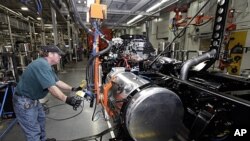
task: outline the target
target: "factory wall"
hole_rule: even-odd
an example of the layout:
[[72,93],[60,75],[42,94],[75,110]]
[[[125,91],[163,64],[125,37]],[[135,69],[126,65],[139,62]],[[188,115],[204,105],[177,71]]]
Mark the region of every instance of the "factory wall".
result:
[[[172,31],[171,26],[172,19],[176,14],[173,12],[165,12],[160,12],[160,16],[154,19],[147,21],[149,25],[146,33],[145,23],[136,27],[132,27],[127,30],[127,34],[147,34],[151,43],[154,47],[156,49],[162,48],[163,42],[171,42],[175,36]],[[188,27],[185,33],[182,37],[176,39],[175,42],[178,43],[178,49],[191,50],[203,51],[207,51],[209,48],[211,36],[212,35],[214,19],[205,24],[201,26],[196,26],[192,25],[188,26]],[[237,27],[233,32],[246,31],[247,35],[246,40],[244,46],[246,47],[250,47],[250,35],[249,31],[250,27],[250,6],[249,8],[250,0],[242,0],[238,1],[232,0],[229,5],[230,9],[235,9],[234,19],[233,23],[235,23]],[[182,13],[182,17],[193,17],[206,2],[206,0],[201,1],[195,1],[191,3],[187,13]],[[210,16],[215,16],[216,9],[217,5],[217,0],[210,0],[209,4],[200,12],[205,14],[203,15]],[[241,65],[241,70],[245,69],[250,68],[250,64],[246,61],[250,59],[250,51],[248,51],[243,53]]]
[[[247,32],[246,39],[244,43],[243,42],[243,47],[247,48],[249,49],[245,49],[242,55],[241,65],[240,69],[241,71],[245,69],[250,69],[250,65],[249,61],[250,59],[250,39],[250,6],[249,8],[250,1],[248,0],[243,0],[237,1],[233,0],[231,4],[231,6],[235,11],[235,16],[234,14],[235,19],[234,23],[236,24],[236,30],[233,32]],[[243,37],[238,37],[234,40],[237,40],[237,38],[241,38]]]

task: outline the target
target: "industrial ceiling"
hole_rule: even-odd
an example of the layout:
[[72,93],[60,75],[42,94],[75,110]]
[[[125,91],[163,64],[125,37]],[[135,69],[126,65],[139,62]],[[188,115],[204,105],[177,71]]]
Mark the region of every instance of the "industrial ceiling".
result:
[[[33,20],[39,23],[36,17],[42,17],[45,26],[51,24],[52,20],[51,7],[53,7],[57,13],[57,23],[58,27],[62,26],[62,28],[67,28],[66,24],[65,24],[67,20],[71,20],[71,21],[79,24],[79,22],[86,24],[87,14],[89,10],[89,6],[88,2],[94,2],[94,0],[1,0],[0,3],[3,6],[8,8],[25,17],[30,17],[29,20]],[[133,18],[138,15],[142,15],[142,19],[146,19],[148,17],[154,16],[161,11],[175,4],[178,4],[178,0],[101,0],[100,3],[106,5],[107,5],[107,19],[104,20],[103,25],[107,26],[111,28],[122,28],[132,26],[126,23]],[[158,8],[150,12],[146,12],[149,8],[162,1],[165,1]],[[25,6],[30,10],[26,11],[21,10],[21,6]],[[16,15],[11,15],[14,16]]]
[[[90,3],[94,3],[96,0],[0,0],[0,13],[9,13],[11,18],[24,17],[28,20],[25,21],[31,21],[36,24],[36,32],[42,31],[41,26],[40,28],[41,21],[37,20],[38,17],[42,17],[45,28],[45,32],[50,33],[52,28],[52,21],[51,6],[56,12],[56,18],[58,31],[67,32],[67,21],[71,21],[72,23],[76,23],[75,25],[81,28],[81,23],[86,25],[90,25],[87,20],[87,15],[90,9],[89,7]],[[139,23],[138,21],[142,22],[146,20],[150,17],[154,17],[159,15],[159,12],[167,12],[171,7],[175,7],[184,3],[188,3],[193,0],[180,1],[178,0],[100,0],[100,3],[107,6],[107,19],[104,20],[103,25],[109,28],[116,29],[126,28],[132,26],[137,25],[134,23]],[[128,24],[128,20],[129,21],[137,16],[140,16],[140,19],[136,20],[132,24]],[[0,27],[1,30],[8,30],[7,24],[2,24]],[[152,7],[157,4],[159,4],[159,6],[153,10],[148,10]],[[20,10],[23,6],[27,7],[28,11]],[[8,12],[7,12],[6,8],[17,13]],[[15,30],[11,32],[18,32],[18,30]]]

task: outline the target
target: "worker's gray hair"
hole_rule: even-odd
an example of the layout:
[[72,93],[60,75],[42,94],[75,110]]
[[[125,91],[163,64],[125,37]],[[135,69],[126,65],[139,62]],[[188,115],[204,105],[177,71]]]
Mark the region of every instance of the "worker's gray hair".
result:
[[50,52],[46,52],[42,50],[40,50],[39,53],[41,57],[48,57],[48,53]]

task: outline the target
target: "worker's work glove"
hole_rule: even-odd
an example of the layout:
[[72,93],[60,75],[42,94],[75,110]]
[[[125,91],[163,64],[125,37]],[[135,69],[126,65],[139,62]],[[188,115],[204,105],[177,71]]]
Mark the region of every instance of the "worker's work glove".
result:
[[72,87],[71,91],[78,91],[82,90],[82,87],[78,86],[80,87]]
[[77,108],[81,105],[82,99],[82,97],[77,95],[73,96],[68,96],[66,99],[66,103],[74,107],[72,108],[75,110],[77,110]]

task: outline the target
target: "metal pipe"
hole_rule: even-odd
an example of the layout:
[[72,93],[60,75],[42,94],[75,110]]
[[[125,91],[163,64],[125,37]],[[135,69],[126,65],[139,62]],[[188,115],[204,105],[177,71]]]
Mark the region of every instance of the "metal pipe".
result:
[[0,9],[7,11],[7,13],[14,15],[22,19],[22,20],[29,21],[28,19],[24,17],[20,14],[4,6],[0,4]]
[[188,72],[191,67],[198,64],[202,62],[210,59],[215,57],[215,56],[217,52],[215,49],[212,50],[202,55],[195,58],[189,60],[185,62],[182,68],[181,67],[180,79],[183,80],[187,80]]
[[[55,10],[59,13],[60,13],[61,16],[66,23],[67,21],[67,19],[63,16],[58,8],[54,2],[54,0],[49,0],[50,3],[54,9]],[[51,13],[52,15],[54,14],[52,13]]]

